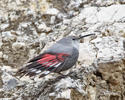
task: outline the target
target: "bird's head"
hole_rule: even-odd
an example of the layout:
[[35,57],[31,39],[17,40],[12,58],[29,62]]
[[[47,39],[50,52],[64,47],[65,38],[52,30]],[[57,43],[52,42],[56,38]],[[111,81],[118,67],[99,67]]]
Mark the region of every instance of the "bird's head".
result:
[[85,37],[91,36],[96,34],[86,34],[88,35],[78,36],[72,36],[70,37],[72,41],[73,46],[77,48],[79,48],[79,40]]
[[86,34],[88,35],[80,36],[69,36],[64,38],[59,41],[61,44],[68,45],[66,46],[73,44],[71,45],[77,48],[79,47],[79,40],[83,38],[89,36],[94,35],[96,34]]
[[78,36],[69,36],[69,38],[70,38],[74,41],[76,41],[82,39],[82,38],[94,35],[96,34],[86,34],[88,35]]

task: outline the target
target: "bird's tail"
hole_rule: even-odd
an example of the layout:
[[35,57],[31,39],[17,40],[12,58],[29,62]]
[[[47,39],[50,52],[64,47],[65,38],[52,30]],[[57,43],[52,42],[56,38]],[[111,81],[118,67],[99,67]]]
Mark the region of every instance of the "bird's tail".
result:
[[20,78],[24,76],[29,76],[30,77],[40,74],[39,78],[40,76],[40,78],[45,76],[51,73],[51,71],[44,71],[39,69],[31,68],[30,68],[25,67],[20,69],[16,72],[16,76],[20,76]]

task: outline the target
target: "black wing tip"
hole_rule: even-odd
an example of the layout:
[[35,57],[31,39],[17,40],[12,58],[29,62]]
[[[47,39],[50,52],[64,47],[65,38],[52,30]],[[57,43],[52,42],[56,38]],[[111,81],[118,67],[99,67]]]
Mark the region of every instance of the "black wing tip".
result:
[[24,76],[28,76],[31,77],[36,75],[36,73],[35,72],[31,72],[25,69],[26,68],[22,68],[18,70],[16,74],[16,76],[20,76],[20,78]]
[[[40,73],[37,73],[38,69],[39,70],[43,71],[40,69],[39,69],[41,65],[42,64],[36,63],[38,62],[34,62],[32,63],[31,63],[22,68],[21,68],[17,71],[15,75],[18,76],[20,76],[20,78],[24,76],[28,76],[31,77],[36,75]],[[34,68],[36,71],[33,71]],[[35,68],[36,67],[38,68]]]
[[25,68],[23,68],[19,69],[16,73],[16,76],[20,76],[20,78],[24,76],[27,72]]

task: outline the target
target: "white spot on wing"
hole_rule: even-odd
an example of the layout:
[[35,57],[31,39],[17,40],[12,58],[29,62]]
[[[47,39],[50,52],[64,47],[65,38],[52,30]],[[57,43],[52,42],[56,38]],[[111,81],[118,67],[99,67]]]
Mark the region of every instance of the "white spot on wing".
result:
[[34,72],[38,70],[34,68],[32,68],[28,70],[31,72]]
[[58,63],[52,63],[54,64],[50,65],[50,67],[52,67]]
[[48,62],[48,64],[46,64],[47,66],[52,64],[52,62]]
[[41,73],[41,70],[37,70],[39,71],[34,72],[38,74],[39,73]]
[[49,71],[44,71],[43,75],[44,74],[47,74],[51,72]]
[[55,66],[53,67],[58,67],[61,63],[59,63]]

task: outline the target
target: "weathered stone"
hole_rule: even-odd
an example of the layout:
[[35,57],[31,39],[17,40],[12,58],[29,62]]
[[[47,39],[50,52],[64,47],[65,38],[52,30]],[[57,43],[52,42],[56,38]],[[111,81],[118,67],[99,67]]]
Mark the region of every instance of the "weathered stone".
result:
[[[21,100],[80,100],[124,100],[125,96],[125,37],[125,12],[124,14],[125,9],[124,0],[109,0],[69,0],[24,0],[1,0],[0,3],[0,81],[0,99]],[[66,36],[73,35],[84,35],[90,33],[96,33],[95,37],[87,38],[81,40],[80,47],[80,54],[77,65],[71,69],[63,73],[65,76],[60,76],[56,74],[51,74],[41,79],[38,76],[30,78],[25,76],[21,78],[15,76],[15,72],[21,67],[25,66],[25,62],[26,62],[31,58],[41,53],[54,43],[56,41]]]

